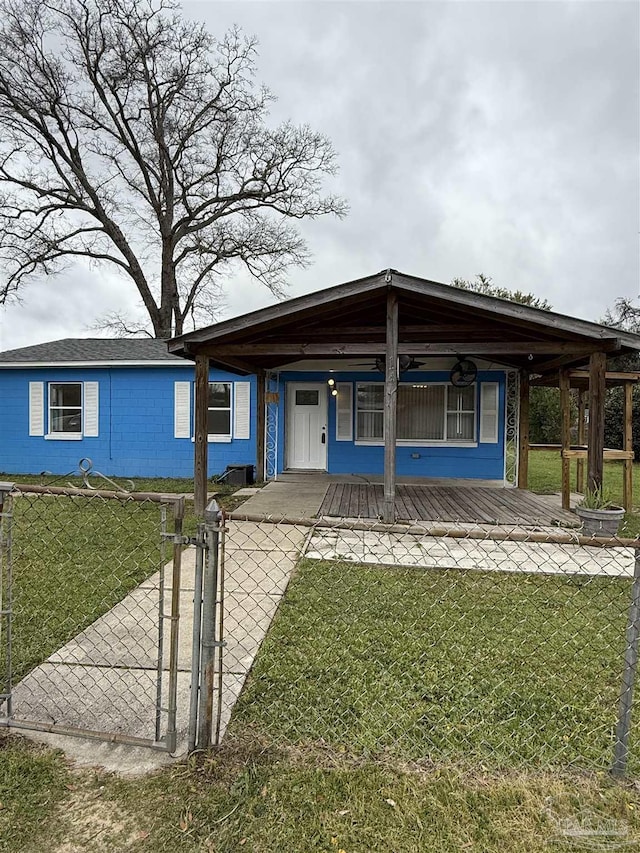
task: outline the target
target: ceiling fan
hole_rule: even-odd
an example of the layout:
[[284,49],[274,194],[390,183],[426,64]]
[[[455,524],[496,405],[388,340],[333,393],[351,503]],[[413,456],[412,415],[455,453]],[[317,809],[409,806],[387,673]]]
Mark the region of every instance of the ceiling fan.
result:
[[[412,356],[404,354],[398,357],[399,374],[401,374],[409,370],[417,369],[425,364],[425,362],[416,361]],[[386,360],[385,356],[379,356],[375,358],[373,365],[369,362],[356,365],[369,367],[370,369],[384,374],[386,367]]]
[[469,359],[458,356],[458,360],[451,370],[450,375],[450,381],[453,386],[462,388],[470,386],[475,380],[477,376],[477,367],[475,363]]

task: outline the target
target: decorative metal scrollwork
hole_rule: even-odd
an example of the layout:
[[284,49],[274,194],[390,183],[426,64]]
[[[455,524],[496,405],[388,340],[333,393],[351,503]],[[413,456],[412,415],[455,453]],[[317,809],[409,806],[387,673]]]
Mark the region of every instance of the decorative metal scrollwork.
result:
[[266,480],[277,480],[278,447],[278,432],[279,404],[278,400],[279,384],[279,374],[272,372],[267,372],[265,376],[265,474]]
[[98,478],[112,486],[114,490],[120,493],[127,494],[133,492],[135,488],[135,482],[129,479],[123,481],[127,484],[128,488],[124,488],[110,478],[98,471],[93,471],[93,461],[86,457],[79,460],[78,467],[79,475],[82,479],[84,488],[91,490],[98,490],[90,481],[90,477]]
[[505,482],[513,486],[517,486],[518,476],[518,463],[519,455],[518,451],[519,435],[520,382],[519,372],[515,370],[506,371],[505,410]]

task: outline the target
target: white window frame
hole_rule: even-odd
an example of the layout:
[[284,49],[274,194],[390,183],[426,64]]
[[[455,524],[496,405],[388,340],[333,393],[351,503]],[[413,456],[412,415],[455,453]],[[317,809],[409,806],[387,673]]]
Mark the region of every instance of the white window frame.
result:
[[[474,382],[471,387],[473,387],[473,410],[469,409],[450,408],[449,397],[451,390],[458,390],[450,383],[441,383],[446,385],[445,426],[444,434],[447,442],[455,446],[466,445],[477,446],[478,424],[478,384]],[[463,439],[459,440],[449,438],[448,433],[448,414],[456,415],[473,414],[473,428],[472,433],[475,439]]]
[[208,442],[217,443],[231,443],[234,431],[235,391],[235,383],[232,381],[212,381],[208,382],[208,389],[210,385],[225,385],[229,386],[229,407],[211,407],[207,404],[207,416],[210,410],[221,411],[229,411],[229,433],[208,433]]
[[[81,440],[83,437],[83,431],[85,414],[84,409],[84,381],[49,381],[47,384],[47,432],[44,437],[48,440]],[[79,408],[81,420],[81,430],[76,432],[71,432],[53,431],[51,414],[54,407],[57,410],[63,408],[71,408],[75,409]],[[59,386],[62,385],[76,385],[80,386],[80,407],[70,407],[52,406],[52,386]]]
[[[458,409],[449,409],[449,388],[455,388],[450,382],[442,381],[434,382],[420,382],[421,385],[445,386],[445,404],[443,408],[443,431],[444,439],[421,440],[415,439],[405,439],[397,438],[396,446],[404,446],[425,447],[430,446],[459,448],[464,447],[477,447],[478,411],[478,392],[477,383],[473,383],[474,393],[474,425],[473,430],[474,440],[464,440],[449,439],[447,435],[447,414],[458,414]],[[384,446],[384,439],[364,439],[358,438],[358,412],[363,411],[384,411],[384,407],[380,410],[361,410],[358,404],[358,390],[360,386],[370,386],[375,385],[384,387],[384,382],[356,382],[355,399],[355,445],[372,446]],[[406,382],[397,384],[399,388],[403,385],[412,385],[418,383]],[[461,410],[462,414],[471,410]]]

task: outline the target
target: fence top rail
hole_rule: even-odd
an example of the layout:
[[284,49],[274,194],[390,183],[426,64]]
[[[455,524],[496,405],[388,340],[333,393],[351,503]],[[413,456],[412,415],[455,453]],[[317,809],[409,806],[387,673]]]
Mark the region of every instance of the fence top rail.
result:
[[134,492],[69,487],[47,486],[32,484],[13,484],[12,493],[17,494],[30,494],[95,497],[106,499],[116,499],[122,501],[149,502],[168,504],[184,504],[185,499],[183,495],[178,495],[170,493]]
[[413,523],[401,524],[386,524],[373,520],[353,519],[309,518],[242,513],[237,510],[226,521],[293,525],[299,527],[367,531],[385,533],[403,533],[441,538],[505,541],[511,541],[527,543],[543,543],[563,545],[575,545],[600,548],[624,547],[636,549],[640,556],[640,538],[604,537],[583,536],[577,532],[561,531],[555,533],[522,527],[515,522],[513,527],[502,525],[479,525],[471,527],[451,525],[417,524]]

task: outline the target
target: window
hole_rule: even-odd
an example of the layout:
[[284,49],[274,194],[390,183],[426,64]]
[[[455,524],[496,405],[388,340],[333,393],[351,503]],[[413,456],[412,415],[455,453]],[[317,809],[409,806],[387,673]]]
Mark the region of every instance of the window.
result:
[[[224,443],[237,439],[251,439],[251,381],[239,381],[237,382],[208,382],[207,423],[208,441]],[[195,387],[193,382],[189,380],[174,381],[174,437],[194,440]]]
[[447,440],[452,441],[475,441],[475,384],[465,388],[447,387]]
[[208,411],[208,435],[213,436],[226,437],[231,438],[232,430],[231,414],[232,408],[232,396],[231,383],[225,382],[209,382],[209,388]]
[[[443,383],[403,383],[398,386],[397,409],[397,440],[408,443],[447,442],[476,442],[476,387],[459,388]],[[356,398],[356,441],[379,443],[383,441],[384,403],[384,385],[380,383],[358,384]]]
[[82,434],[82,383],[49,383],[49,435],[69,433],[76,434]]
[[384,388],[383,384],[357,384],[357,393],[356,440],[371,441],[382,440],[383,434]]
[[319,394],[318,390],[306,389],[296,389],[295,396],[295,405],[304,405],[319,406]]

